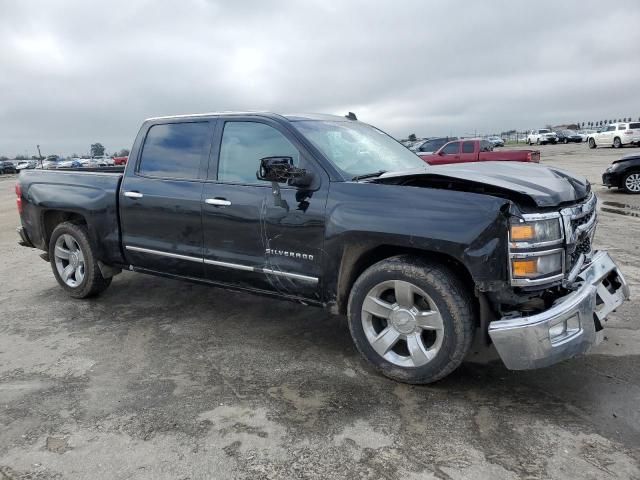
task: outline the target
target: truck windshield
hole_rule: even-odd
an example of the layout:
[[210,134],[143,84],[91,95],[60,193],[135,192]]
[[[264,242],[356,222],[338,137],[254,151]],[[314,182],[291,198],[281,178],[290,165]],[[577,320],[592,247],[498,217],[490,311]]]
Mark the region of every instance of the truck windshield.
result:
[[306,120],[293,123],[300,132],[315,146],[340,170],[349,178],[380,172],[398,171],[419,168],[427,168],[426,164],[416,155],[385,133],[371,126],[351,121],[328,121]]

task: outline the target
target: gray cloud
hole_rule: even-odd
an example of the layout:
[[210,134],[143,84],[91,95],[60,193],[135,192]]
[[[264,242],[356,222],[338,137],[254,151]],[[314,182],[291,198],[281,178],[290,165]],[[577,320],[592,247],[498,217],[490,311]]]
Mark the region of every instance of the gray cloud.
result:
[[344,114],[348,110],[397,136],[499,131],[511,128],[529,128],[548,123],[599,120],[612,116],[640,116],[640,3],[633,1],[456,2],[304,1],[180,1],[43,2],[0,0],[0,154],[33,153],[38,142],[46,153],[87,152],[90,142],[101,141],[110,151],[130,146],[142,119],[156,115],[225,110],[313,111]]

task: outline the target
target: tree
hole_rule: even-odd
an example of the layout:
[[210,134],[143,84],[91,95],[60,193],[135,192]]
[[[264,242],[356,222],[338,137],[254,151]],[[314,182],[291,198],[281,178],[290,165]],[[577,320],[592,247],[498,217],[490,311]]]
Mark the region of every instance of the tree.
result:
[[7,157],[3,155],[1,156],[0,157],[0,161],[10,160],[7,158],[9,157]]
[[[121,149],[121,150],[115,153],[114,156],[120,157],[129,156],[130,152],[128,149]],[[409,140],[411,140],[411,136],[410,135]]]
[[417,141],[417,137],[416,137],[415,133],[413,133],[408,136],[408,140],[413,142],[416,141]]
[[100,143],[95,143],[91,145],[90,150],[92,157],[96,157],[104,155],[105,149],[105,147]]
[[27,156],[20,154],[13,157],[17,160],[27,160],[28,158]]

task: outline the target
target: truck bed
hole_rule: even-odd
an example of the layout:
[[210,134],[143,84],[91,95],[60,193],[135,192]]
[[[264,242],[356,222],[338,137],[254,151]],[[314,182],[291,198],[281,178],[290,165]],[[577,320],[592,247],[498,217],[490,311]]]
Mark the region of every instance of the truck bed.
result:
[[24,197],[22,223],[29,233],[29,239],[35,247],[47,250],[48,241],[53,227],[62,220],[86,223],[90,237],[98,250],[98,259],[109,264],[121,263],[123,259],[120,244],[120,233],[118,215],[118,194],[124,171],[123,167],[105,167],[90,169],[76,169],[70,168],[51,170],[22,170],[18,180]]

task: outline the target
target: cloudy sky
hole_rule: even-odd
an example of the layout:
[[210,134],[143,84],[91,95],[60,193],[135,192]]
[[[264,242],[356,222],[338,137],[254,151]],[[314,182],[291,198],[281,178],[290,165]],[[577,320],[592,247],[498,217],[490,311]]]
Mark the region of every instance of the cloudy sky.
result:
[[39,142],[44,154],[84,153],[98,140],[110,151],[130,147],[141,120],[150,116],[223,110],[268,110],[280,112],[320,112],[344,114],[348,111],[400,138],[415,131],[418,135],[461,134],[531,128],[551,123],[599,120],[615,116],[640,117],[640,1],[592,1],[386,1],[371,0],[245,1],[188,0],[58,1],[0,0],[0,155],[33,154]]

